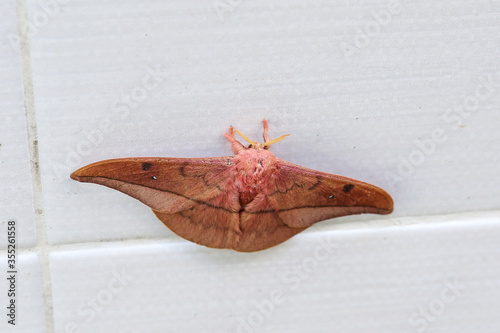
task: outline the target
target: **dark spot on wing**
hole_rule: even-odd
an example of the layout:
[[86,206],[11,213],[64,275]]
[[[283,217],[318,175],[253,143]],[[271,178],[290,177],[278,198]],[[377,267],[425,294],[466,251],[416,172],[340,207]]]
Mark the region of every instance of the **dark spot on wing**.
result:
[[188,165],[190,164],[187,162],[183,163],[179,168],[179,172],[182,177],[187,177],[187,175],[185,173],[184,168]]
[[343,188],[343,192],[348,193],[354,188],[354,185],[350,184],[346,184]]
[[152,165],[152,163],[142,163],[142,170],[147,171],[151,169]]

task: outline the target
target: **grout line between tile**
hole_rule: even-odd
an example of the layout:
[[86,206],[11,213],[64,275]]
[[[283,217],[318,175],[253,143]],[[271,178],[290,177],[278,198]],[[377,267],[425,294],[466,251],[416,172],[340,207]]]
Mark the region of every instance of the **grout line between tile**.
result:
[[[364,233],[393,227],[397,228],[412,227],[441,228],[449,222],[453,222],[457,225],[473,228],[477,227],[480,220],[486,221],[489,226],[492,220],[496,221],[492,225],[498,225],[497,219],[500,219],[500,210],[486,210],[482,211],[444,214],[437,215],[415,216],[397,217],[378,220],[374,220],[374,223],[359,222],[350,222],[349,225],[336,225],[336,228],[318,225],[310,228],[310,232],[316,232],[320,234],[325,232],[346,233]],[[171,245],[176,246],[189,244],[193,244],[179,237],[164,237],[162,238],[142,238],[100,241],[93,241],[74,243],[65,243],[45,245],[52,251],[68,251],[93,250],[116,248],[129,246]],[[30,253],[39,249],[38,248],[20,248],[19,254]],[[471,219],[475,220],[474,224],[469,223]],[[0,254],[5,253],[7,250],[1,250]]]
[[43,196],[41,178],[39,167],[39,157],[37,127],[34,99],[34,89],[31,62],[30,45],[27,4],[26,0],[18,0],[16,7],[18,22],[18,27],[20,38],[20,50],[22,69],[22,77],[24,92],[24,100],[27,126],[32,178],[32,183],[34,195],[34,199],[36,230],[36,249],[39,253],[42,279],[43,293],[45,308],[45,317],[47,333],[54,333],[52,290],[49,263],[49,255],[50,247],[48,243],[43,208]]

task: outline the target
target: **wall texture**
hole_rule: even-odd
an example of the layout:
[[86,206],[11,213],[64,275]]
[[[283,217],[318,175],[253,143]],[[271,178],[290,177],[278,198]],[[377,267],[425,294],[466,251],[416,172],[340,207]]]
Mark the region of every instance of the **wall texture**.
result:
[[[324,332],[499,332],[500,293],[500,176],[500,1],[255,1],[233,0],[178,1],[14,0],[0,3],[0,265],[7,276],[7,221],[17,221],[17,322],[14,328],[0,311],[1,332]],[[68,174],[85,164],[109,158],[144,156],[198,157],[231,155],[231,150],[222,134],[231,124],[253,139],[261,138],[261,119],[268,118],[271,138],[290,133],[290,137],[272,147],[274,154],[293,163],[370,182],[387,190],[395,200],[395,212],[388,216],[354,216],[325,221],[273,249],[251,254],[209,249],[181,239],[162,225],[145,205],[118,192],[103,187],[73,182]],[[0,278],[1,309],[9,304],[7,279]]]

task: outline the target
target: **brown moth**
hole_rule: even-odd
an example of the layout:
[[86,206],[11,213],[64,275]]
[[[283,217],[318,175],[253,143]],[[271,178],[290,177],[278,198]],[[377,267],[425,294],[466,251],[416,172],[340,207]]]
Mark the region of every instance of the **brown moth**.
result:
[[[210,158],[126,158],[101,161],[83,167],[72,174],[71,178],[78,181],[96,183],[121,191],[139,200],[151,208],[158,218],[176,234],[190,241],[213,248],[226,248],[244,252],[263,250],[283,242],[317,222],[336,217],[361,213],[388,214],[393,211],[393,201],[390,195],[378,187],[353,179],[301,167],[275,157],[268,149],[271,145],[283,139],[286,135],[270,141],[267,122],[264,118],[264,143],[254,142],[232,127],[224,135],[231,145],[234,156]],[[235,131],[251,144],[247,148],[233,137]]]

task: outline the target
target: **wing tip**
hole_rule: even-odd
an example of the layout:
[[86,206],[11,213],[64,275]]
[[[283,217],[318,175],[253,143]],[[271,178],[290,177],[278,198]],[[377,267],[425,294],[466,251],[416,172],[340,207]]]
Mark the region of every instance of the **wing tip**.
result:
[[78,170],[76,171],[72,173],[71,172],[70,178],[77,181],[81,181],[80,178],[80,176],[78,174]]
[[393,207],[389,207],[391,208],[380,208],[376,209],[379,211],[377,213],[381,215],[387,215],[392,213],[393,211]]
[[379,211],[379,214],[383,215],[387,215],[392,213],[394,209],[394,202],[392,198],[388,193],[384,191],[384,196],[385,202],[377,207]]
[[71,172],[70,178],[74,180],[82,182],[80,181],[84,180],[82,178],[81,172],[81,169],[79,169],[77,170],[72,173]]
[[82,182],[89,182],[89,180],[95,175],[90,175],[85,172],[87,170],[88,166],[84,167],[83,167],[71,173],[70,178],[77,181]]
[[93,178],[105,175],[108,170],[113,164],[109,162],[116,162],[120,159],[116,159],[114,160],[106,160],[93,163],[87,165],[82,167],[71,173],[70,178],[77,181],[82,182],[92,182]]

